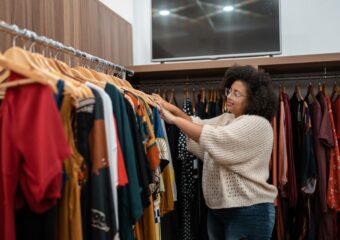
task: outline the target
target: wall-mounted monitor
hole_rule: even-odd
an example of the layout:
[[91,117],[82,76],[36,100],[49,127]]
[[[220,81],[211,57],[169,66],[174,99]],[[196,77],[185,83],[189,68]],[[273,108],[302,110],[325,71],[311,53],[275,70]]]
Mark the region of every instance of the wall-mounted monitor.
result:
[[213,59],[233,57],[272,55],[281,53],[280,20],[280,0],[181,0],[152,0],[152,61],[156,62],[167,61],[189,60],[202,59]]

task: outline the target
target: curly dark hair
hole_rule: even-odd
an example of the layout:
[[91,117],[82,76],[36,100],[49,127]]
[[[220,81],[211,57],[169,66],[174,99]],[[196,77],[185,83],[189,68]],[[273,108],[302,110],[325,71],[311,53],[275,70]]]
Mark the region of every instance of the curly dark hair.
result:
[[275,114],[277,109],[277,98],[272,88],[269,74],[262,70],[258,70],[253,67],[249,65],[243,66],[235,65],[226,70],[222,87],[224,88],[230,88],[233,83],[238,80],[244,83],[247,89],[247,106],[244,114],[253,115],[257,115],[261,116],[265,118],[269,121],[271,121]]

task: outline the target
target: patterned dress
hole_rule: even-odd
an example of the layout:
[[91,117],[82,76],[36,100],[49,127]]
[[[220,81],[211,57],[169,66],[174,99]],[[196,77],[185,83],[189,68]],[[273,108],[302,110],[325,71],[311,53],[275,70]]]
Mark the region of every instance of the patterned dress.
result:
[[[181,164],[181,177],[182,189],[181,193],[183,202],[182,216],[182,220],[181,239],[185,240],[190,239],[194,239],[193,234],[193,222],[191,210],[195,193],[196,187],[195,183],[197,182],[197,178],[194,178],[194,174],[193,165],[195,158],[192,154],[187,151],[186,140],[186,136],[181,130],[179,137],[178,150],[179,148],[179,160]],[[188,98],[183,101],[183,111],[190,116],[192,116],[192,105],[191,100]]]

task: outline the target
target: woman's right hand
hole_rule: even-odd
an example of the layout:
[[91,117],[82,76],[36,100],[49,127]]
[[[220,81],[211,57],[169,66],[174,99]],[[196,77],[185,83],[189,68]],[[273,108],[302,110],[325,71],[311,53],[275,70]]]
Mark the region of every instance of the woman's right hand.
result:
[[169,103],[160,96],[160,95],[153,93],[152,96],[155,103],[165,109],[169,111],[170,111],[171,105],[170,103]]

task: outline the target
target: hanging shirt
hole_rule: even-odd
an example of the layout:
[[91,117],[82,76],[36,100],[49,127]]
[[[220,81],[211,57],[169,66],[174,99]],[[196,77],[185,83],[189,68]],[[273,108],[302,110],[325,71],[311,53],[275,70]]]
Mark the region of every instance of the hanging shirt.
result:
[[90,233],[88,237],[91,239],[106,240],[113,240],[117,235],[117,225],[115,222],[115,211],[112,191],[113,191],[109,166],[105,124],[104,115],[104,105],[101,96],[97,90],[91,89],[96,99],[94,109],[94,118],[93,129],[91,130],[89,143],[91,156],[91,165],[89,177],[90,197],[88,200],[90,203],[89,216],[90,214]]
[[145,143],[147,140],[143,131],[143,124],[140,116],[135,112],[134,107],[135,107],[133,97],[129,96],[126,91],[124,95],[127,102],[127,111],[133,136],[134,143],[136,147],[136,153],[137,160],[136,164],[138,176],[139,184],[142,189],[141,196],[143,208],[149,207],[150,203],[150,198],[151,192],[148,185],[152,183],[152,175],[151,170],[149,167],[148,159],[147,159]]
[[80,154],[83,156],[84,160],[81,166],[80,165],[81,177],[82,177],[79,184],[81,187],[81,211],[82,221],[83,239],[88,240],[91,236],[90,232],[91,228],[91,205],[90,207],[91,199],[91,187],[90,189],[91,177],[92,161],[90,147],[90,135],[93,131],[94,117],[94,110],[96,102],[94,97],[79,100],[77,105],[76,112],[73,125],[74,125],[74,132],[76,139],[76,146]]
[[306,102],[302,100],[298,100],[297,96],[298,95],[294,94],[290,102],[291,107],[292,121],[294,139],[294,157],[296,160],[296,169],[298,180],[298,184],[300,189],[307,194],[311,194],[315,191],[316,181],[316,168],[313,145],[312,138],[312,131],[310,111]]
[[120,239],[124,240],[129,239],[133,239],[132,225],[141,217],[142,213],[141,189],[139,185],[136,164],[136,156],[134,143],[132,139],[131,126],[127,124],[128,120],[126,109],[126,104],[124,98],[117,88],[111,84],[106,84],[105,91],[110,96],[113,106],[114,117],[116,118],[119,141],[122,148],[129,184],[118,189],[118,199],[119,213]]
[[[330,117],[328,110],[326,97],[320,92],[316,95],[316,98],[319,102],[321,107],[322,115],[322,119],[320,127],[320,133],[319,138],[321,142],[325,147],[326,149],[324,158],[324,162],[326,170],[326,174],[324,177],[328,183],[329,171],[329,167],[331,148],[335,145],[334,141],[333,134]],[[326,212],[322,212],[318,217],[317,222],[318,220],[318,239],[333,239],[335,233],[334,228],[334,213],[327,208]]]
[[109,165],[111,181],[113,197],[114,206],[115,210],[115,220],[117,231],[119,228],[119,222],[118,218],[119,214],[118,205],[118,195],[117,191],[118,183],[118,160],[117,139],[116,135],[117,135],[113,113],[111,100],[105,91],[101,88],[93,84],[88,82],[87,85],[93,89],[94,89],[100,94],[103,101],[104,111],[104,118],[106,133],[106,139],[108,154]]
[[288,170],[287,175],[288,179],[287,188],[287,195],[289,202],[289,206],[291,207],[295,207],[297,203],[297,190],[296,171],[295,167],[294,148],[294,141],[292,121],[291,112],[289,104],[289,97],[287,94],[283,94],[284,107],[285,111],[285,123],[286,129],[285,127],[286,133],[287,152]]
[[332,109],[330,98],[328,95],[326,98],[327,102],[327,106],[330,117],[332,130],[333,131],[334,147],[331,148],[330,159],[329,177],[328,181],[327,198],[328,202],[328,206],[332,209],[337,210],[335,211],[340,211],[340,157],[338,141],[335,126]]
[[327,196],[326,191],[327,187],[326,170],[326,150],[325,146],[321,142],[320,138],[322,138],[321,134],[321,130],[322,114],[320,103],[317,99],[310,100],[309,106],[311,113],[311,115],[313,134],[314,151],[317,168],[317,193],[319,201],[318,202],[318,209],[322,212],[327,212]]
[[173,160],[172,158],[171,151],[167,134],[164,120],[162,118],[161,121],[162,127],[164,134],[167,146],[170,152],[169,153],[169,157],[170,165],[169,163],[170,174],[170,178],[172,190],[173,196],[173,201],[177,201],[177,190],[175,176],[173,164]]
[[[61,176],[62,166],[62,162],[70,156],[70,149],[67,143],[59,113],[51,89],[47,86],[39,84],[30,84],[28,85],[8,88],[0,109],[0,126],[1,130],[0,147],[0,207],[1,211],[0,218],[0,239],[9,240],[16,240],[15,232],[14,211],[27,203],[31,210],[36,213],[41,213],[56,205],[58,199],[61,195],[61,186],[62,180]],[[24,78],[22,76],[12,73],[8,81]]]
[[[195,156],[188,152],[187,148],[186,139],[186,135],[181,131],[180,133],[178,146],[179,150],[179,158],[182,165],[181,169],[182,187],[182,193],[181,191],[183,202],[183,210],[181,214],[182,219],[183,223],[181,233],[181,238],[185,240],[188,239],[193,239],[193,221],[191,212],[191,208],[193,203],[192,201],[195,193],[196,188],[194,187],[197,180],[193,177],[194,173],[193,168],[194,170],[194,161],[197,161],[197,158]],[[192,116],[192,108],[190,98],[184,100],[183,106],[183,110],[187,115]]]
[[71,127],[71,114],[73,110],[72,101],[71,97],[69,95],[65,95],[63,100],[60,112],[64,128],[64,131],[67,138],[68,143],[72,150],[72,153],[70,157],[64,161],[63,166],[64,173],[66,174],[66,181],[63,188],[62,197],[58,203],[58,239],[63,240],[83,240],[82,231],[81,215],[80,200],[80,188],[79,184],[80,168],[83,162],[83,158],[76,149],[73,134]]
[[280,112],[279,121],[278,150],[279,148],[278,155],[278,186],[280,191],[280,195],[283,197],[287,197],[286,186],[284,185],[286,185],[288,181],[287,176],[288,168],[287,151],[286,132],[285,117],[284,102],[282,98],[281,97],[280,104]]

